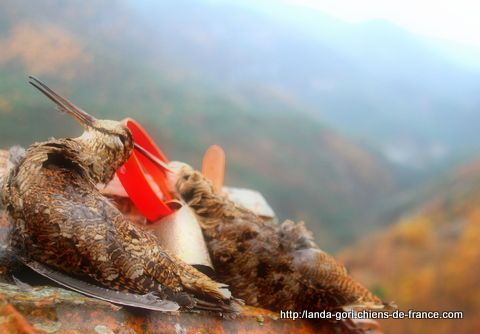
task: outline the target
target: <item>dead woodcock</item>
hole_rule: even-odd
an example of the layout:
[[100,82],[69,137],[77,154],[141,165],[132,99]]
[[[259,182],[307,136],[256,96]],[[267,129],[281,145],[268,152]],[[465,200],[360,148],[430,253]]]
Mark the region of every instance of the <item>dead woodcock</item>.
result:
[[191,266],[171,255],[160,247],[155,237],[131,224],[114,205],[97,190],[96,183],[109,183],[117,169],[128,159],[134,147],[130,131],[122,123],[108,120],[97,120],[51,90],[37,79],[31,77],[30,83],[55,102],[60,110],[74,117],[86,129],[79,138],[53,139],[31,145],[5,178],[1,195],[11,223],[10,246],[21,255],[71,275],[90,278],[108,288],[142,294],[152,293],[159,298],[173,301],[184,307],[230,312],[236,309],[238,305],[225,285],[214,281]]
[[211,184],[201,173],[182,163],[172,162],[169,167],[175,172],[170,177],[170,186],[198,215],[218,279],[229,284],[231,290],[234,295],[244,300],[247,305],[267,308],[273,310],[298,310],[381,309],[395,305],[385,304],[362,285],[347,275],[346,269],[332,257],[320,249],[313,240],[311,232],[307,230],[303,223],[295,223],[288,220],[280,224],[265,220],[248,210],[236,205],[224,195],[215,193]]

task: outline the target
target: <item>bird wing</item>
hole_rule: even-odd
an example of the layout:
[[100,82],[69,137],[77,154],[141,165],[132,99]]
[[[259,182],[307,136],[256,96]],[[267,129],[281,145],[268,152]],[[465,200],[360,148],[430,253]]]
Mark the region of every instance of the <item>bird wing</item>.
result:
[[[220,311],[230,311],[230,292],[223,285],[212,280],[195,269],[169,254],[160,247],[155,237],[129,223],[125,218],[107,199],[100,196],[87,196],[83,196],[84,202],[80,203],[69,202],[69,218],[60,225],[60,234],[72,241],[76,253],[80,255],[80,271],[106,286],[116,290],[129,290],[136,293],[143,294],[153,292],[163,298],[167,298],[177,303],[181,306]],[[215,302],[202,301],[202,296]],[[195,298],[189,291],[200,298]],[[56,264],[57,260],[49,262]]]
[[296,223],[291,221],[285,221],[279,227],[279,233],[284,243],[291,251],[292,259],[292,264],[294,268],[295,276],[300,283],[318,295],[318,301],[325,305],[341,307],[356,304],[369,308],[374,305],[383,305],[381,301],[367,289],[348,275],[346,268],[335,260],[332,256],[319,249],[313,240],[313,235],[305,226],[303,222]]
[[319,249],[312,248],[298,250],[293,252],[293,265],[298,274],[297,276],[301,283],[318,294],[318,300],[319,306],[326,305],[334,308],[347,307],[355,305],[355,307],[371,309],[383,307],[383,303],[367,289],[358,282],[346,274],[346,269],[332,257]]

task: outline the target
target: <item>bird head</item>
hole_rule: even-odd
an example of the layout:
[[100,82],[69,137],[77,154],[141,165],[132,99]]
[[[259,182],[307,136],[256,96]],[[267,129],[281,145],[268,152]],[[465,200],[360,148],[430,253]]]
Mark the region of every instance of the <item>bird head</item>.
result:
[[85,146],[85,152],[82,152],[82,158],[89,170],[91,175],[96,182],[106,183],[110,181],[116,171],[130,156],[134,147],[133,137],[126,125],[120,122],[111,120],[99,120],[83,110],[79,108],[63,97],[55,92],[42,82],[34,77],[30,76],[30,83],[44,94],[56,104],[59,110],[71,116],[81,124],[85,131],[81,136],[75,139]]
[[190,166],[182,162],[173,161],[168,164],[169,172],[167,175],[167,185],[171,193],[175,194],[188,203],[193,200],[198,201],[215,196],[215,194],[212,183],[200,172],[194,169]]
[[195,171],[192,167],[185,163],[177,161],[172,161],[168,163],[169,173],[167,173],[167,185],[168,189],[171,193],[175,193],[182,196],[185,191],[185,185],[188,181]]

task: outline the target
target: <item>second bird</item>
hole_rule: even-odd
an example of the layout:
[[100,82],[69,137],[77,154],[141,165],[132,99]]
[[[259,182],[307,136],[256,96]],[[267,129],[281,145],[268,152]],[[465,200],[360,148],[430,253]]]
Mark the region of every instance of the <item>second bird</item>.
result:
[[385,304],[362,285],[347,274],[346,269],[331,256],[321,250],[314,242],[311,232],[307,230],[303,223],[296,223],[287,220],[281,224],[265,221],[251,211],[238,206],[225,195],[215,193],[213,186],[201,173],[182,163],[172,162],[169,167],[173,172],[170,178],[170,188],[195,211],[199,218],[213,263],[219,279],[228,283],[233,293],[244,300],[247,305],[262,307],[277,311],[284,310],[309,311],[351,309],[381,309],[394,307],[394,304]]

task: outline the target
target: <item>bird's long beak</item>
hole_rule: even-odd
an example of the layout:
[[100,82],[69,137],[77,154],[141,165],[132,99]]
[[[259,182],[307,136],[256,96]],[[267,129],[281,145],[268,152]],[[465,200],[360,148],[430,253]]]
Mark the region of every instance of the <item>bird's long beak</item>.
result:
[[135,143],[134,144],[134,149],[150,160],[161,169],[168,172],[174,172],[168,166],[168,165],[157,157],[141,146]]
[[72,103],[66,99],[55,92],[42,82],[33,76],[29,76],[29,83],[39,90],[57,105],[60,111],[64,112],[73,117],[78,121],[79,121],[81,125],[85,127],[92,126],[96,119],[92,116],[83,110],[77,107]]

